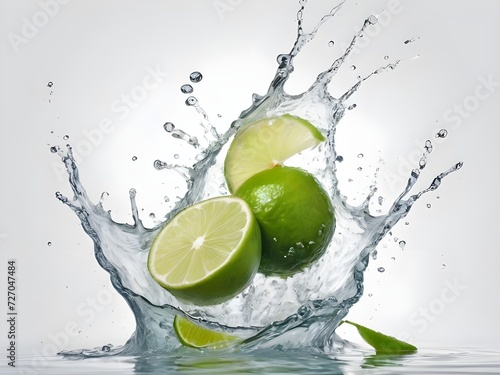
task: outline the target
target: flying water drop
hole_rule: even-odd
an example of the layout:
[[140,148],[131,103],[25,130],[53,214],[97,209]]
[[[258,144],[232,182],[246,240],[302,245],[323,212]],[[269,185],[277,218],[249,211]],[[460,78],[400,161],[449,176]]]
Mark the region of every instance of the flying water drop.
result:
[[197,71],[193,72],[192,72],[189,77],[192,83],[197,83],[201,81],[203,77],[201,73]]
[[170,122],[166,122],[163,126],[165,130],[166,131],[170,133],[171,132],[175,129],[175,125],[174,124]]
[[186,94],[191,93],[194,91],[192,86],[189,84],[184,84],[186,85],[182,85],[180,89],[181,89],[181,92]]
[[445,138],[447,136],[448,132],[446,129],[442,129],[434,136],[437,138]]

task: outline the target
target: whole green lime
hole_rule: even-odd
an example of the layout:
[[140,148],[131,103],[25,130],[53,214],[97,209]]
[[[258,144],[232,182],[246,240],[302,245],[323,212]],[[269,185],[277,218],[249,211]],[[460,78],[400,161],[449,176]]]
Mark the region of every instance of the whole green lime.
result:
[[259,272],[268,275],[290,276],[302,270],[320,258],[325,251],[334,231],[335,223],[333,207],[329,197],[314,176],[301,169],[289,167],[275,167],[258,173],[247,180],[236,190],[235,195],[245,200],[252,209],[261,229],[262,241],[262,254]]

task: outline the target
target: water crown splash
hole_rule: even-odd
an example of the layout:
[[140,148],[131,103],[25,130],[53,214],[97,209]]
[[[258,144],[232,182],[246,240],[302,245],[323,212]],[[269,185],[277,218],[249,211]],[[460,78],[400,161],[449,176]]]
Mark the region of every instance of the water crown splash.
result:
[[[158,170],[173,169],[186,179],[187,192],[159,224],[152,228],[145,228],[139,217],[135,189],[129,191],[133,221],[133,225],[115,222],[103,207],[103,199],[96,204],[92,203],[81,182],[78,169],[70,145],[65,151],[55,145],[50,150],[60,156],[66,167],[74,197],[70,199],[57,192],[56,197],[76,213],[86,233],[93,239],[96,260],[110,275],[112,285],[127,302],[135,315],[136,329],[132,336],[124,345],[116,347],[106,345],[100,348],[63,351],[63,355],[76,358],[122,354],[131,355],[149,352],[163,352],[173,350],[181,346],[171,326],[175,314],[183,314],[208,327],[235,333],[246,339],[238,346],[244,350],[253,350],[267,347],[282,348],[311,347],[326,352],[340,350],[345,343],[335,333],[336,327],[363,294],[363,273],[369,263],[369,257],[380,241],[400,219],[406,216],[414,203],[425,193],[437,189],[445,176],[462,167],[461,162],[435,177],[428,188],[409,196],[432,151],[432,141],[427,141],[418,167],[413,170],[404,189],[387,213],[374,216],[369,212],[369,205],[376,191],[375,185],[371,186],[366,199],[357,207],[350,205],[339,190],[335,164],[343,159],[336,154],[334,138],[337,125],[345,113],[347,100],[372,76],[397,67],[399,60],[381,67],[359,80],[339,98],[331,97],[328,86],[366,29],[377,22],[375,15],[367,18],[343,55],[334,61],[328,69],[320,73],[309,89],[298,95],[290,95],[285,92],[284,85],[294,69],[293,61],[302,48],[313,39],[322,24],[335,16],[341,8],[343,3],[335,7],[308,33],[303,30],[302,21],[305,4],[303,0],[297,17],[298,29],[297,37],[290,53],[278,56],[278,68],[266,94],[262,96],[254,94],[252,105],[241,113],[226,132],[219,134],[193,95],[185,101],[199,113],[205,134],[202,141],[168,122],[163,127],[172,136],[193,146],[198,152],[195,164],[190,167],[156,160],[153,165]],[[149,274],[146,264],[150,246],[157,233],[174,215],[187,206],[212,196],[229,194],[224,182],[221,164],[223,147],[243,125],[263,117],[279,116],[287,113],[307,119],[327,136],[326,144],[301,155],[299,163],[315,175],[329,193],[335,210],[336,230],[326,252],[320,260],[304,271],[286,279],[258,274],[247,289],[231,300],[216,306],[199,307],[181,303],[156,283]],[[193,72],[189,78],[194,85],[202,79],[201,73]],[[193,87],[189,84],[180,88],[183,93],[192,95]],[[438,136],[447,136],[444,131]]]

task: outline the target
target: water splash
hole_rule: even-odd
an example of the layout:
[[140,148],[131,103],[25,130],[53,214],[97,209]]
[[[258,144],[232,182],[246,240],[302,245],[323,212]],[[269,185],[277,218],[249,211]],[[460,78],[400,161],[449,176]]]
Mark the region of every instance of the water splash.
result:
[[[190,167],[158,161],[153,164],[156,169],[173,169],[186,179],[187,192],[154,228],[145,228],[140,219],[135,197],[138,193],[134,188],[129,191],[133,225],[114,222],[103,206],[103,199],[97,204],[92,203],[85,190],[70,146],[64,151],[55,145],[50,150],[60,156],[66,167],[74,197],[70,199],[57,192],[55,197],[72,209],[79,218],[86,233],[93,239],[96,260],[110,275],[112,284],[128,303],[135,316],[137,330],[125,344],[117,347],[107,344],[99,348],[64,351],[63,355],[74,358],[170,351],[180,346],[172,327],[173,316],[183,314],[205,326],[234,333],[246,339],[239,346],[243,351],[272,347],[283,349],[308,346],[326,352],[340,350],[346,343],[335,334],[336,327],[363,294],[363,274],[371,256],[376,257],[376,246],[398,221],[407,215],[413,205],[423,194],[437,189],[447,175],[461,168],[462,163],[458,163],[434,178],[427,189],[410,195],[432,151],[432,141],[426,142],[418,167],[413,170],[403,191],[385,214],[374,216],[369,212],[369,205],[376,191],[374,184],[363,202],[357,207],[349,204],[339,190],[335,164],[344,160],[335,152],[335,128],[348,108],[345,103],[367,79],[397,67],[401,60],[380,67],[367,76],[360,79],[339,98],[332,97],[327,88],[365,30],[378,21],[374,15],[367,18],[343,55],[334,61],[330,67],[319,74],[308,90],[299,95],[290,96],[282,88],[294,69],[293,60],[305,45],[313,39],[322,24],[336,15],[342,4],[335,7],[307,34],[302,27],[302,19],[306,1],[302,1],[297,17],[298,25],[297,37],[290,53],[277,56],[278,68],[265,96],[253,95],[252,105],[241,113],[224,134],[218,134],[196,98],[190,96],[185,103],[196,110],[201,118],[200,124],[205,131],[204,142],[200,143],[197,139],[168,121],[163,128],[173,136],[195,147],[198,151],[197,162]],[[258,274],[248,288],[232,300],[216,306],[199,307],[181,303],[156,283],[149,274],[146,265],[149,248],[158,231],[177,213],[187,206],[214,195],[228,194],[221,169],[222,147],[246,124],[262,117],[278,116],[286,113],[305,118],[317,126],[327,138],[325,145],[304,153],[301,159],[302,166],[312,171],[329,193],[335,210],[337,228],[325,255],[308,269],[289,278],[268,277]],[[201,72],[194,72],[190,76],[191,83],[201,82]]]

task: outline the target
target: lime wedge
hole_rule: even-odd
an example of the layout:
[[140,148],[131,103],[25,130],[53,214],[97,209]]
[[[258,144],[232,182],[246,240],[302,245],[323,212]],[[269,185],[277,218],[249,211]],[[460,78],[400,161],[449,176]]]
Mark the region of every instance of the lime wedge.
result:
[[261,240],[260,229],[252,211],[245,201],[236,197],[225,196],[206,200],[188,207],[179,213],[159,232],[151,247],[148,260],[148,269],[153,278],[163,287],[181,301],[196,305],[211,305],[223,302],[235,296],[248,286],[259,267],[261,255]]
[[239,339],[239,337],[225,333],[212,330],[199,326],[187,319],[177,314],[174,319],[173,327],[181,343],[184,345],[195,348],[204,348],[209,347],[215,349],[226,347],[228,343]]
[[237,133],[227,153],[225,161],[225,175],[230,192],[235,191],[247,179],[261,171],[281,165],[288,158],[306,149],[317,145],[326,139],[321,132],[308,121],[292,115],[286,114],[279,117],[267,118],[248,124]]

